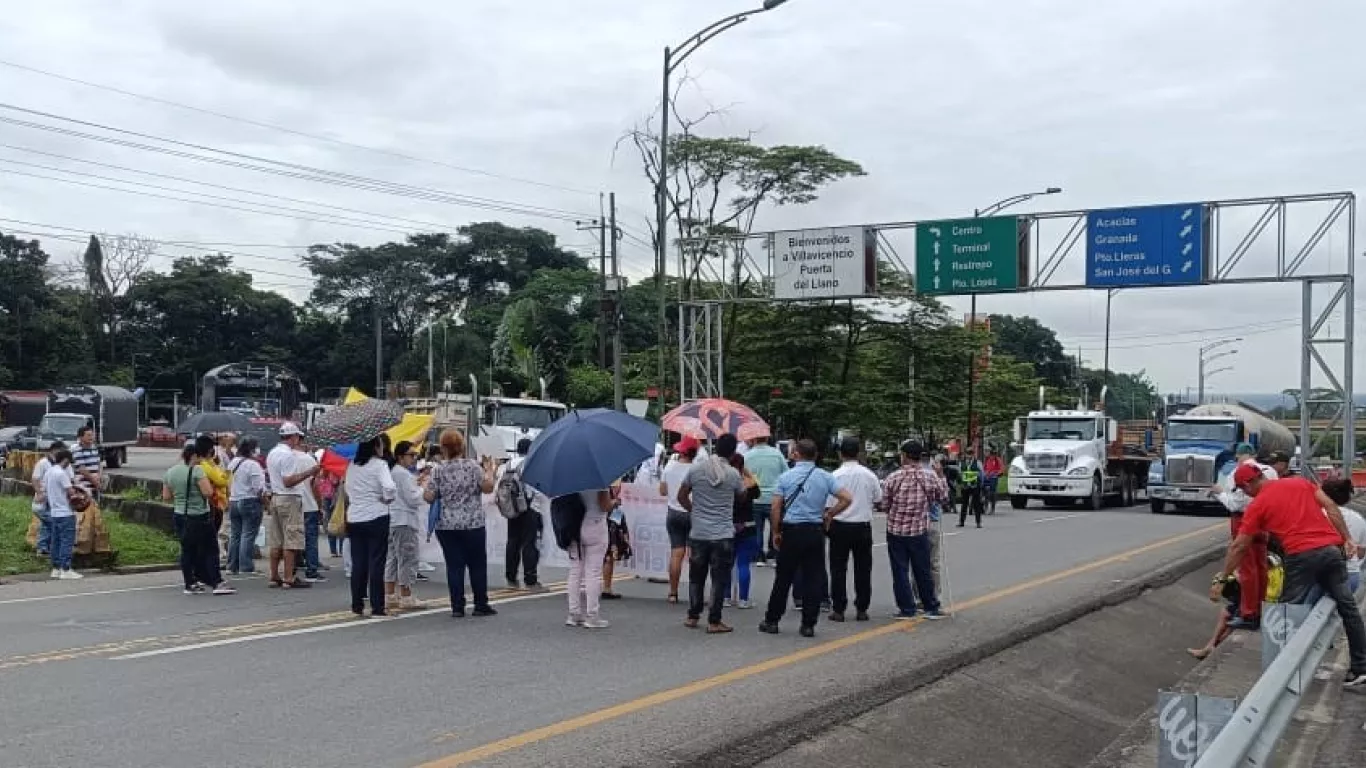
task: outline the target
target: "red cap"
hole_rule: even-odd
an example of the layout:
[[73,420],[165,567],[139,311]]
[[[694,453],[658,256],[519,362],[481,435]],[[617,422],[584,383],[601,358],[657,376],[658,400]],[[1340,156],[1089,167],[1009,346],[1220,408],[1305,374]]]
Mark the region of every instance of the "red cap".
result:
[[1234,471],[1233,478],[1234,485],[1240,487],[1246,485],[1253,480],[1262,476],[1262,471],[1257,465],[1250,463],[1243,463]]
[[673,449],[676,453],[683,454],[694,451],[700,448],[700,442],[694,437],[690,435],[686,435],[681,440],[674,444]]

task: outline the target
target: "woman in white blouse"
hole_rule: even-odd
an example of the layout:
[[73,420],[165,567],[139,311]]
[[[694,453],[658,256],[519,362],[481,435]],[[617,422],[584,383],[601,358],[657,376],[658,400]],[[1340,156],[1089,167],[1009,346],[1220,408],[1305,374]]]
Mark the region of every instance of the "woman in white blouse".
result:
[[420,474],[415,471],[418,458],[417,446],[408,441],[400,441],[394,448],[393,456],[395,461],[391,473],[398,492],[395,501],[391,506],[388,545],[384,576],[386,605],[397,605],[405,609],[421,607],[412,594],[412,587],[417,579],[419,544],[418,534],[427,508],[422,497],[430,474],[425,472]]
[[378,436],[360,445],[345,478],[347,532],[353,564],[351,580],[352,612],[359,616],[364,615],[364,600],[369,596],[372,616],[385,616],[384,569],[387,553],[391,505],[396,499],[397,489],[387,463],[382,456],[382,444]]

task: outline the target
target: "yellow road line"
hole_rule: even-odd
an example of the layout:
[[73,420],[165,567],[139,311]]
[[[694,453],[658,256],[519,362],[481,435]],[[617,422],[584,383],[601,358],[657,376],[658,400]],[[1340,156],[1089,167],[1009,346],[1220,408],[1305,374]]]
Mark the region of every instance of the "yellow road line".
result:
[[[762,674],[898,632],[913,631],[919,622],[889,624],[811,646],[802,650],[672,688],[538,728],[422,764],[417,768],[453,768],[486,759],[554,737],[563,735]],[[1227,531],[1227,525],[1217,524],[1156,542],[1015,585],[959,604],[957,610],[968,610],[1071,577],[1099,569],[1153,551],[1217,531]]]

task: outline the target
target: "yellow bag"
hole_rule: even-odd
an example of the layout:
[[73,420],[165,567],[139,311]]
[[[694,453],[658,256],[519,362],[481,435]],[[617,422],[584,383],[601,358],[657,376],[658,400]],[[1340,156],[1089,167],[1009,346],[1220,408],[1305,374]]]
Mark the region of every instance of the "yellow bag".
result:
[[1284,585],[1284,568],[1279,558],[1274,555],[1268,555],[1267,587],[1265,598],[1266,602],[1278,602]]
[[346,497],[344,483],[338,483],[334,498],[334,509],[327,528],[327,533],[334,537],[345,537],[347,532],[346,517]]

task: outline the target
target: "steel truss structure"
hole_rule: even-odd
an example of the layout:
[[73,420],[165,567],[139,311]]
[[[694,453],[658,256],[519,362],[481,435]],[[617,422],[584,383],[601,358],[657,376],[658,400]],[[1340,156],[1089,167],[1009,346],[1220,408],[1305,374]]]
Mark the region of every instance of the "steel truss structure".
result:
[[[1344,458],[1355,455],[1355,409],[1353,401],[1356,196],[1351,192],[1203,201],[1210,233],[1205,285],[1299,282],[1301,286],[1300,443],[1306,457],[1312,457],[1331,433],[1340,430]],[[734,303],[773,302],[771,251],[775,232],[681,240],[677,247],[677,269],[681,277],[678,301],[680,394],[683,400],[724,395],[724,306]],[[1029,225],[1029,269],[1015,293],[1069,290],[1107,290],[1084,285],[1088,209],[1019,214]],[[903,259],[896,246],[910,251],[918,221],[904,221],[862,225],[877,231],[879,265],[910,277],[914,285],[913,259]],[[1330,427],[1313,443],[1310,426],[1315,406],[1331,406]],[[884,293],[851,298],[893,298],[905,294]],[[1343,317],[1335,327],[1331,322],[1338,312]]]

